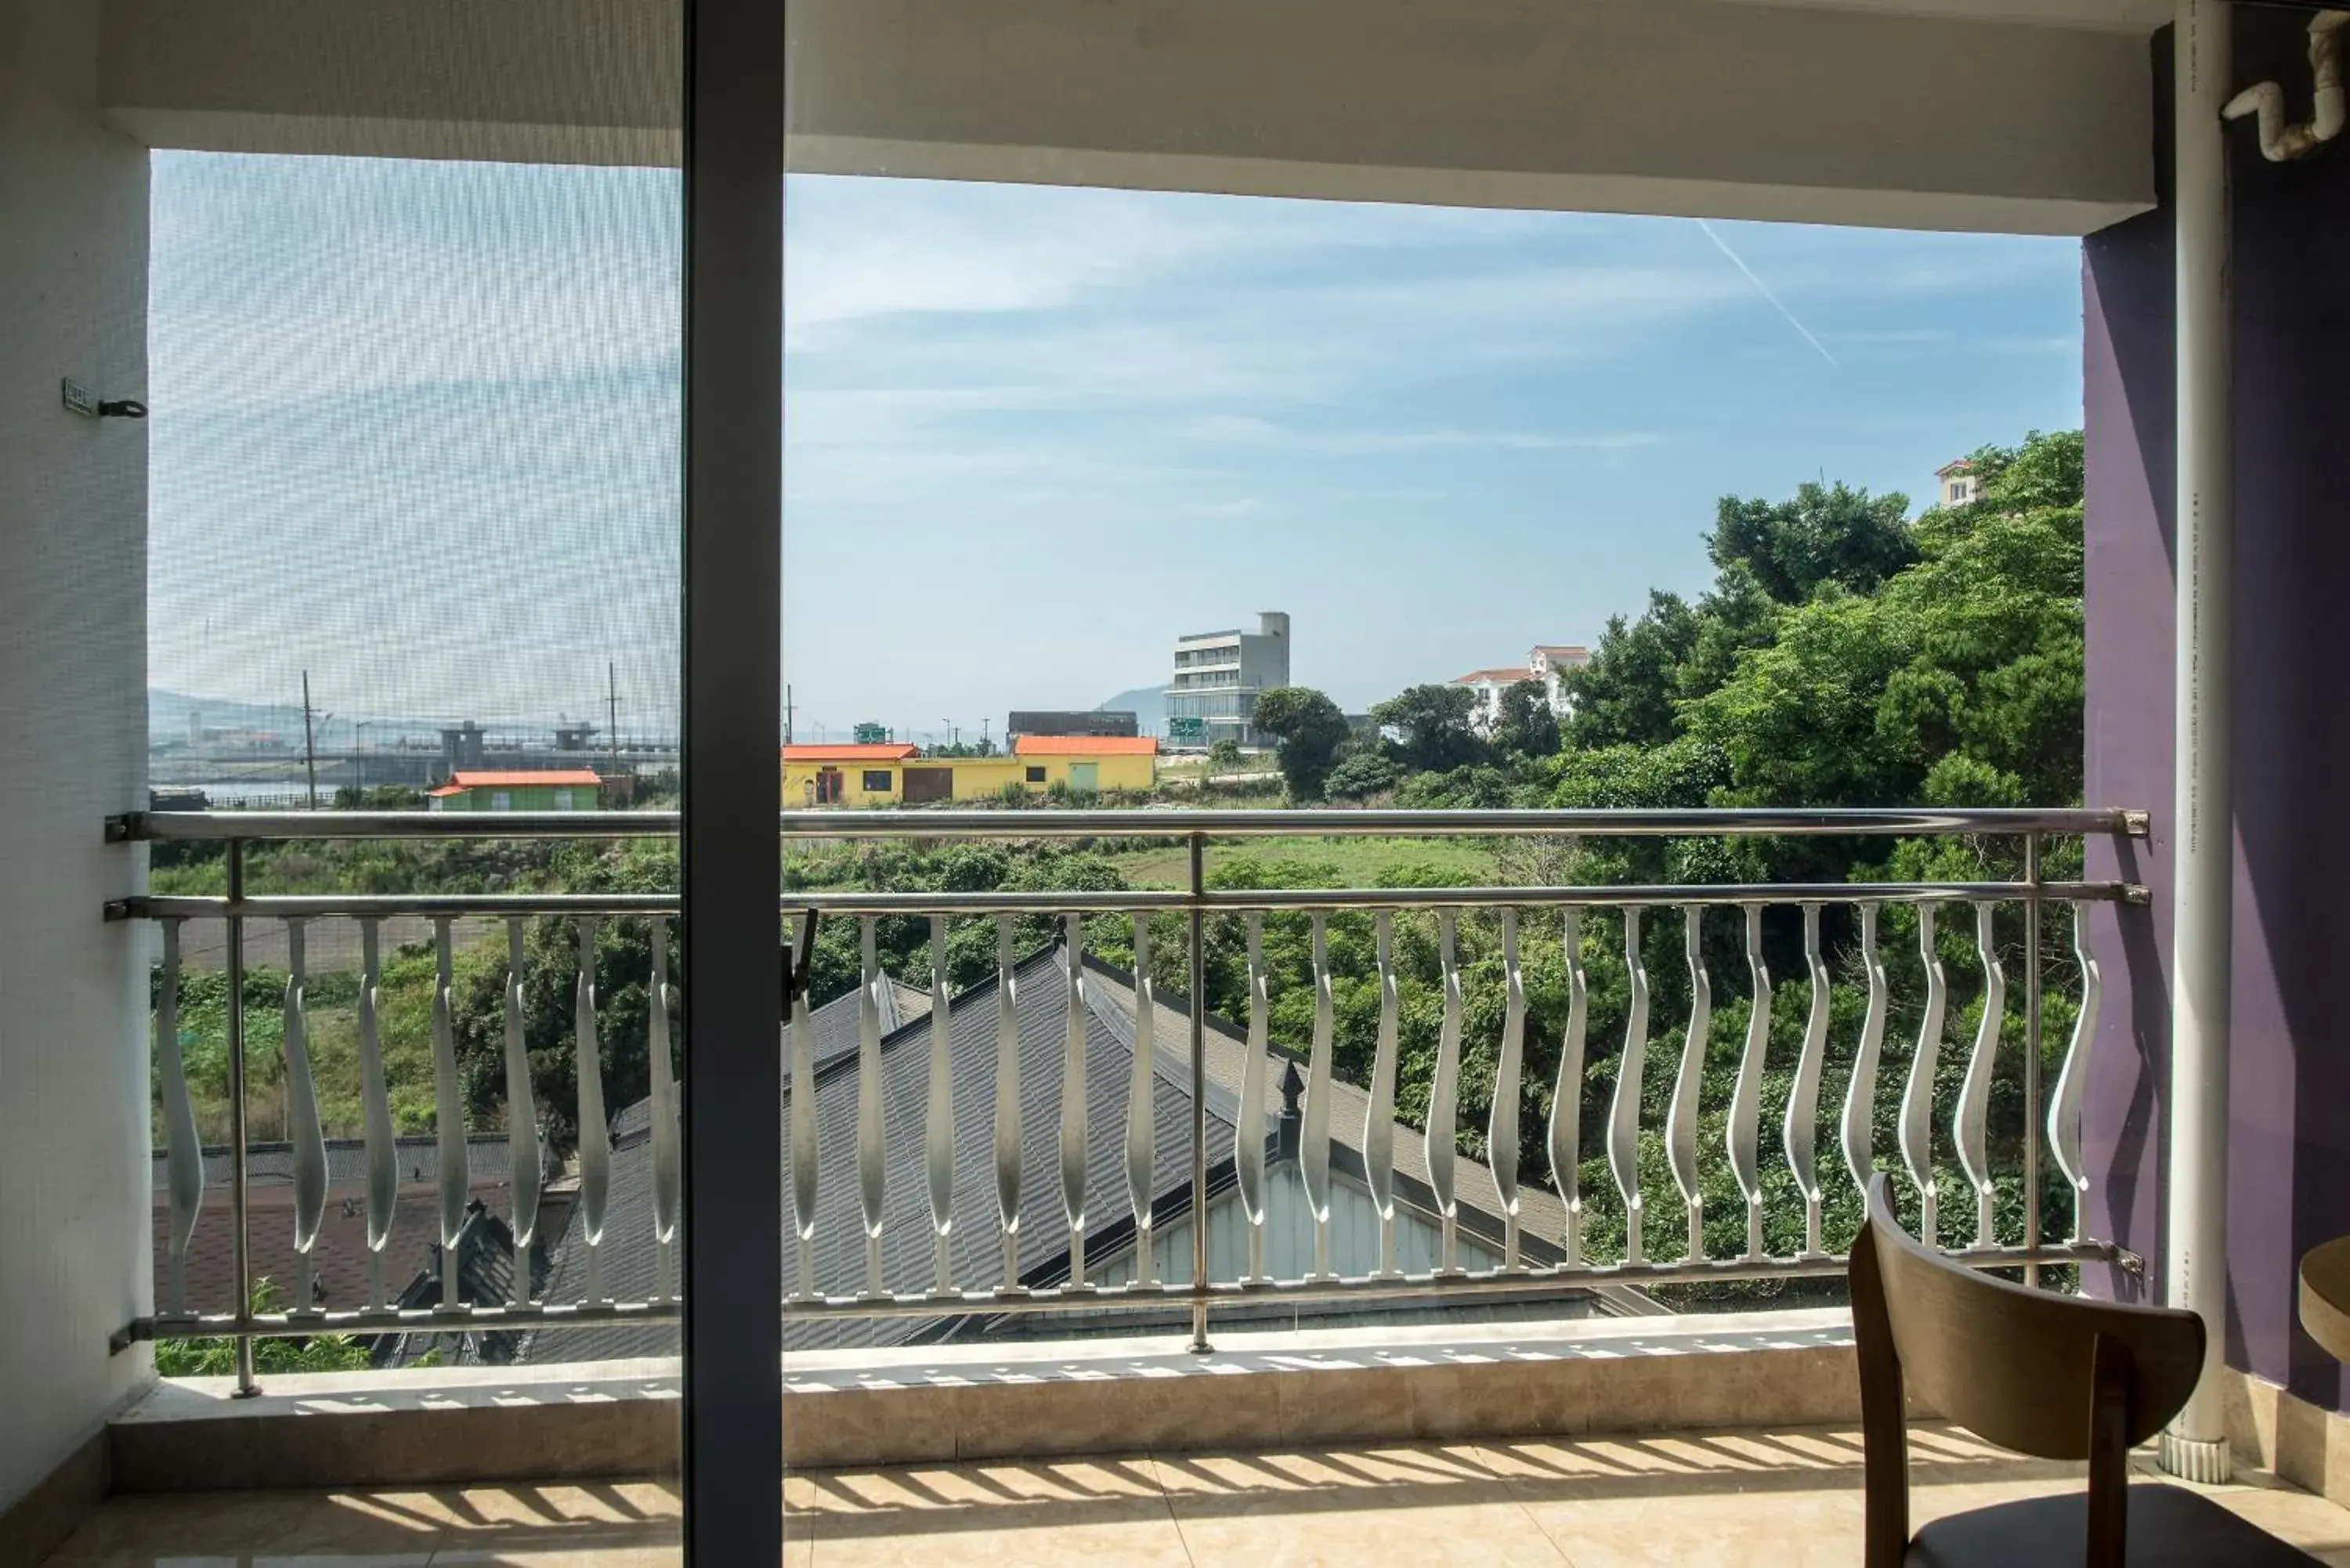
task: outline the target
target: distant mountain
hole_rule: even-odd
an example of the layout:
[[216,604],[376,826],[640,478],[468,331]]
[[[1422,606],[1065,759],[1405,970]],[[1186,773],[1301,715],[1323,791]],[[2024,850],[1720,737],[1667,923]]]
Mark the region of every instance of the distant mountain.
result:
[[1130,711],[1136,714],[1139,732],[1145,734],[1163,733],[1166,717],[1163,691],[1156,686],[1128,690],[1097,704],[1096,711]]

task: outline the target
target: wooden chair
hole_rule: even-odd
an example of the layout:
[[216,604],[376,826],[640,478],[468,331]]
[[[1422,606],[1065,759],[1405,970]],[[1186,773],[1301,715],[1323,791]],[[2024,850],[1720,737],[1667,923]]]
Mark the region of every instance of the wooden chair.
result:
[[[1892,1210],[1887,1177],[1880,1172],[1870,1185],[1867,1220],[1852,1248],[1848,1274],[1858,1352],[1865,1443],[1866,1568],[2125,1568],[2208,1564],[2229,1568],[2310,1568],[2316,1561],[2193,1490],[2160,1484],[2128,1485],[2128,1451],[2158,1431],[2186,1401],[2201,1369],[2206,1329],[2191,1312],[2112,1304],[2028,1289],[1960,1265],[1906,1234]],[[1995,1444],[2039,1458],[2089,1460],[2087,1490],[1998,1504],[1940,1519],[1909,1534],[1904,1395],[1910,1390],[1948,1417]]]

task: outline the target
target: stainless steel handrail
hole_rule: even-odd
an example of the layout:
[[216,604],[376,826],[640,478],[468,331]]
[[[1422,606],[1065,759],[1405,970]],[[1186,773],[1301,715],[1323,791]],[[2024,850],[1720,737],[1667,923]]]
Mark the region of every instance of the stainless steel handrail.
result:
[[[844,809],[782,811],[777,818],[781,836],[844,839],[1045,837],[1183,838],[1199,833],[1213,836],[1602,836],[2069,835],[2146,835],[2147,813],[2112,808],[1709,808],[1655,810],[1577,809]],[[107,836],[111,841],[223,841],[406,838],[643,837],[676,835],[680,817],[673,811],[465,813],[392,811],[147,811],[108,818]]]
[[[1625,885],[1621,886],[1286,889],[1133,889],[1066,891],[804,892],[780,895],[779,912],[828,915],[1055,915],[1081,912],[1205,910],[1211,912],[1490,908],[1659,907],[2003,901],[2031,899],[2144,904],[2148,897],[2144,886],[2118,881],[2042,882],[1973,882]],[[109,903],[109,919],[329,918],[644,915],[676,913],[680,904],[674,893],[604,894],[361,895],[136,896]]]

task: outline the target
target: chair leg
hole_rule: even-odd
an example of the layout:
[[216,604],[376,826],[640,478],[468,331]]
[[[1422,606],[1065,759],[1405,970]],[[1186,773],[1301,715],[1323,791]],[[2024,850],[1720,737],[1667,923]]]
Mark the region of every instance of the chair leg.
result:
[[2126,1344],[2101,1333],[2095,1340],[2093,1354],[2085,1563],[2087,1568],[2124,1568],[2126,1549],[2127,1496],[2127,1438],[2132,1359]]
[[1849,1293],[1856,1335],[1863,1419],[1865,1499],[1865,1568],[1900,1568],[1908,1542],[1907,1502],[1906,1409],[1902,1374],[1894,1344],[1870,1226],[1865,1222],[1851,1246],[1848,1269]]

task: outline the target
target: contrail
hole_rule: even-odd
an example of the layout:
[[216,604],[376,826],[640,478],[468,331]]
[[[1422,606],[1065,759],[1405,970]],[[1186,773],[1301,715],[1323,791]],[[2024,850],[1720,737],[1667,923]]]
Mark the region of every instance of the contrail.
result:
[[1695,220],[1710,240],[1740,271],[1755,288],[1832,367],[1840,368],[1832,354],[1820,340],[1770,288],[1704,218]]

